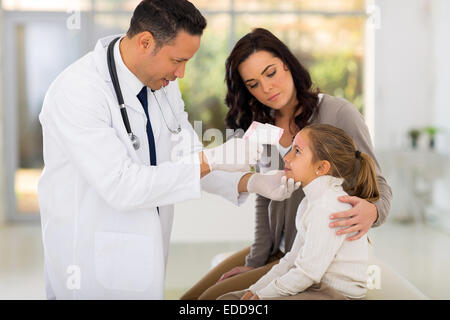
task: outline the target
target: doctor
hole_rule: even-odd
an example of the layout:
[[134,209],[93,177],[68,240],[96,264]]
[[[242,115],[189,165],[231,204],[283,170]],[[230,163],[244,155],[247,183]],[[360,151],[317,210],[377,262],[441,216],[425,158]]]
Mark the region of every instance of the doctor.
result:
[[295,187],[281,179],[281,172],[275,175],[251,174],[244,172],[261,157],[261,146],[253,145],[242,139],[235,138],[216,148],[204,150],[187,118],[176,78],[183,78],[186,64],[199,48],[201,35],[206,25],[205,19],[190,2],[183,0],[144,0],[135,9],[127,35],[100,39],[94,50],[72,64],[55,79],[47,92],[39,119],[43,129],[45,166],[38,187],[45,261],[46,289],[48,299],[163,299],[165,267],[173,215],[173,203],[201,197],[201,178],[214,170],[217,177],[202,185],[208,191],[218,193],[238,205],[248,192],[256,192],[273,199],[289,198]]

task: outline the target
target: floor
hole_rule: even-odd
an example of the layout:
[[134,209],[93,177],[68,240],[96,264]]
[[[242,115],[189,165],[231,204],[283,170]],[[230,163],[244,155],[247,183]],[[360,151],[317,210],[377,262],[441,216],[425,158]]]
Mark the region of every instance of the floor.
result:
[[[432,227],[419,224],[403,224],[386,222],[382,227],[372,229],[369,234],[375,255],[396,270],[431,299],[450,299],[450,278],[448,274],[450,267],[450,234]],[[0,299],[45,299],[43,269],[41,234],[40,226],[35,224],[17,224],[0,227]],[[165,299],[177,299],[204,274],[209,270],[212,259],[217,253],[235,251],[249,244],[243,241],[232,243],[172,243],[170,251],[167,269]]]

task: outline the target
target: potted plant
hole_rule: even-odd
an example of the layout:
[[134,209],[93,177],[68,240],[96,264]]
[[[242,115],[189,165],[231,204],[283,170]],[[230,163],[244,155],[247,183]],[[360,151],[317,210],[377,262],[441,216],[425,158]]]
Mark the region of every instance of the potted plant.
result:
[[426,127],[425,126],[424,131],[428,134],[429,138],[429,147],[432,149],[434,149],[435,143],[435,137],[437,132],[439,131],[438,128],[430,126]]
[[408,133],[409,137],[411,138],[412,148],[415,149],[417,148],[417,142],[419,137],[421,133],[422,132],[418,129],[412,128],[414,129],[409,130]]

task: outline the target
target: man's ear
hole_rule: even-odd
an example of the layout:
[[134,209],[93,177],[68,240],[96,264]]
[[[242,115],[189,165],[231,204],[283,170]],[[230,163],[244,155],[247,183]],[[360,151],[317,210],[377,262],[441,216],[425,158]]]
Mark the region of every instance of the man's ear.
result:
[[155,40],[153,36],[150,32],[146,31],[145,31],[135,35],[136,39],[136,43],[138,48],[138,51],[142,53],[150,53],[154,51],[155,45]]

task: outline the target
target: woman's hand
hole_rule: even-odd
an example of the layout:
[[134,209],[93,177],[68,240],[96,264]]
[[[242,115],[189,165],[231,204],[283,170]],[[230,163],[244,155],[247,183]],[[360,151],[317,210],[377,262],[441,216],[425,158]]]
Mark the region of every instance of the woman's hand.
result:
[[339,235],[357,232],[356,234],[346,239],[350,241],[360,239],[365,234],[366,234],[378,217],[378,214],[376,206],[364,199],[354,196],[343,196],[338,198],[339,201],[351,204],[354,207],[344,212],[333,213],[330,217],[331,220],[342,218],[347,218],[340,221],[334,221],[330,223],[330,228],[345,227],[337,231],[336,234]]
[[237,266],[222,275],[217,282],[217,283],[222,281],[226,279],[237,275],[251,270],[255,268],[254,267],[246,266]]
[[241,298],[240,300],[259,300],[259,298],[255,293],[254,295],[251,291],[247,291]]

